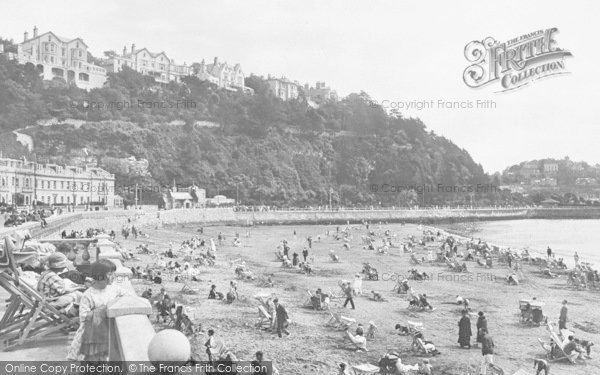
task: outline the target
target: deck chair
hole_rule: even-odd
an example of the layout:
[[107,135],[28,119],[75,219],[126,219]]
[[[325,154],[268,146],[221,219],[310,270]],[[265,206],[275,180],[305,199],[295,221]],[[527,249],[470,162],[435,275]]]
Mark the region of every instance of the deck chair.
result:
[[308,307],[312,308],[313,306],[312,301],[313,295],[310,290],[307,290],[307,297],[303,304],[303,307]]
[[422,338],[419,337],[415,335],[413,338],[413,342],[412,347],[416,355],[430,356],[434,356],[439,353],[436,352],[438,351],[434,351],[428,348]]
[[575,359],[571,356],[567,355],[564,351],[562,342],[555,332],[550,332],[550,338],[553,344],[551,345],[552,349],[550,354],[553,361],[568,360],[571,364],[575,364]]
[[349,328],[355,323],[356,323],[356,319],[346,317],[339,315],[341,314],[330,312],[329,310],[330,318],[326,325],[330,326],[337,329],[344,330],[348,329]]
[[44,297],[33,287],[19,280],[19,265],[38,254],[34,252],[16,252],[13,240],[7,236],[4,242],[4,248],[0,249],[0,286],[10,294],[9,303],[5,312],[0,321],[0,348],[6,349],[13,346],[21,345],[28,341],[37,340],[51,333],[59,331],[67,332],[79,324],[79,319],[75,317],[70,317],[51,304],[51,299]]
[[260,305],[262,306],[258,306],[258,312],[259,320],[256,324],[256,327],[261,329],[270,328],[271,326],[272,318],[270,314],[267,311],[264,306]]

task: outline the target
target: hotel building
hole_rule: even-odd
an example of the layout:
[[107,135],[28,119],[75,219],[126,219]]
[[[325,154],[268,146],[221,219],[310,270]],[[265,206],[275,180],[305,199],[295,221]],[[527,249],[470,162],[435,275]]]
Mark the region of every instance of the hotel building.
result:
[[167,83],[172,81],[181,82],[181,78],[191,74],[191,67],[185,64],[181,65],[175,64],[175,61],[167,56],[165,52],[154,53],[145,48],[137,49],[133,43],[129,52],[125,46],[121,55],[112,52],[108,53],[107,58],[103,64],[106,69],[111,72],[119,72],[126,66],[142,74],[151,76],[159,83]]
[[37,25],[33,30],[33,37],[29,39],[29,33],[25,31],[23,42],[17,45],[17,53],[16,58],[19,64],[33,64],[38,70],[44,80],[61,79],[82,89],[101,88],[106,81],[106,69],[88,62],[88,47],[81,38],[70,38],[58,36],[51,31],[38,35]]
[[111,207],[115,205],[115,176],[100,168],[88,166],[87,167],[63,166],[55,164],[41,164],[24,160],[0,158],[0,203],[15,204],[22,206],[31,206],[36,199],[38,204],[55,205],[73,205],[77,206],[91,204],[100,204]]

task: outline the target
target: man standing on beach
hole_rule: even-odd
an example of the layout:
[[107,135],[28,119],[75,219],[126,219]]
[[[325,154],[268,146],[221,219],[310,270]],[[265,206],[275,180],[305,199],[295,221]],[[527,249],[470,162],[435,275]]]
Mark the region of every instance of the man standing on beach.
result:
[[559,324],[559,330],[566,329],[568,328],[566,326],[568,309],[567,306],[567,300],[563,300],[562,305],[562,307],[560,311]]
[[499,367],[494,364],[494,344],[492,339],[489,335],[487,331],[484,330],[482,340],[482,354],[483,356],[481,364],[480,375],[486,375],[488,366],[500,374],[504,374],[504,371]]
[[548,245],[547,249],[547,253],[548,259],[549,261],[552,255],[552,251],[550,247]]
[[275,309],[277,331],[278,337],[282,338],[282,330],[286,335],[290,335],[289,331],[285,328],[288,326],[288,318],[289,320],[288,314],[284,306],[279,303],[278,298],[275,298],[273,301]]
[[469,315],[468,310],[463,310],[462,317],[458,324],[459,328],[459,335],[458,342],[461,348],[465,348],[469,349],[471,348],[470,339],[472,335],[471,322],[468,315]]
[[353,301],[353,289],[349,282],[344,290],[344,291],[346,295],[346,299],[344,305],[343,304],[344,309],[346,307],[348,303],[350,303],[352,307],[352,309],[355,309],[355,305]]

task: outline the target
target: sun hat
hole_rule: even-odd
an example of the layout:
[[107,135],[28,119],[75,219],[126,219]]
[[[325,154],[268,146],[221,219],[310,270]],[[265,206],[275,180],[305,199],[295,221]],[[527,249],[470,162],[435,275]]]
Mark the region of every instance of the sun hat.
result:
[[58,252],[56,252],[47,257],[48,267],[51,269],[61,269],[66,268],[68,264],[68,260],[65,254]]

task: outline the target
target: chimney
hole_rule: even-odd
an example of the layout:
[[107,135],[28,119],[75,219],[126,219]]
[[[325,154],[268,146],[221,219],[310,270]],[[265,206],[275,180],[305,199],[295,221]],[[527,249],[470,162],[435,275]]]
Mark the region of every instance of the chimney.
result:
[[127,49],[125,45],[123,48],[123,50],[122,55],[125,56],[127,52]]
[[34,26],[33,31],[33,38],[37,38],[38,34],[38,30],[37,26]]
[[135,51],[135,44],[132,44],[131,47],[131,53],[133,54]]
[[28,32],[24,32],[24,41],[26,41],[30,38],[27,37],[29,36]]
[[218,57],[215,57],[214,60],[214,64],[215,66],[218,62]]

